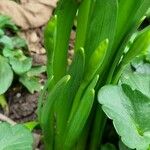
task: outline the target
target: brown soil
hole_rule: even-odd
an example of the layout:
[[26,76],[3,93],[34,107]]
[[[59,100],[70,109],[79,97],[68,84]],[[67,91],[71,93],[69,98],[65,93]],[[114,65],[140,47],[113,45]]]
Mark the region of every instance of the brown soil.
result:
[[36,118],[37,101],[38,95],[40,94],[36,93],[34,94],[30,94],[27,92],[20,92],[22,91],[18,92],[13,95],[12,96],[12,92],[8,93],[10,94],[8,98],[9,102],[10,112],[9,117],[16,122],[21,123],[35,120]]

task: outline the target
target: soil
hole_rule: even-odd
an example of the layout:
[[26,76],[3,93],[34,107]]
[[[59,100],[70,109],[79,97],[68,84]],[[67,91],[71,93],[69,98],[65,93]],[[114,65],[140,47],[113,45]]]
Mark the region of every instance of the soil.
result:
[[9,117],[13,120],[18,123],[22,123],[34,120],[36,119],[37,100],[39,95],[38,93],[32,94],[27,93],[29,92],[20,91],[16,93],[15,92],[13,96],[12,93],[14,92],[10,91],[8,98],[9,102],[10,112]]
[[[9,112],[8,117],[12,119],[13,120],[18,123],[22,123],[35,120],[36,119],[37,119],[36,113],[38,97],[39,97],[39,93],[35,92],[37,93],[32,94],[28,92],[26,88],[21,85],[22,84],[18,82],[17,77],[16,79],[12,85],[9,89],[6,94],[6,98],[8,102],[9,108]],[[33,59],[33,66],[42,65],[46,65],[46,54],[39,54],[32,52],[31,51],[31,56]],[[40,77],[40,82],[43,83],[44,83],[46,79],[46,75],[44,74],[42,74],[38,77]]]

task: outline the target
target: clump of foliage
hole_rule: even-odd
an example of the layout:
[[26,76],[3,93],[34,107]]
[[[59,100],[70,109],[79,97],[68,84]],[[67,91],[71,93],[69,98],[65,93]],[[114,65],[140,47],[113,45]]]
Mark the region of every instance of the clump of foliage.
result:
[[35,91],[40,91],[42,87],[40,83],[39,82],[38,75],[46,70],[45,66],[42,66],[32,67],[32,58],[24,54],[27,53],[27,45],[24,39],[20,38],[18,34],[19,30],[16,25],[12,22],[10,18],[2,15],[0,15],[0,86],[0,95],[5,93],[12,83],[15,74],[19,77],[19,81],[32,93]]
[[[132,72],[130,76],[128,73],[128,80],[120,79],[124,69],[129,65],[133,58],[134,58],[142,53],[146,53],[150,47],[150,28],[149,26],[140,31],[137,30],[143,21],[147,12],[150,7],[150,0],[80,0],[59,0],[59,2],[54,16],[49,22],[45,30],[45,46],[47,50],[48,61],[47,68],[48,80],[39,100],[38,115],[44,136],[45,150],[71,150],[75,149],[80,150],[93,150],[104,149],[109,150],[117,149],[112,144],[102,145],[102,137],[104,129],[107,124],[107,120],[104,111],[113,122],[115,128],[122,140],[119,145],[119,149],[128,149],[127,146],[132,149],[143,150],[148,150],[150,143],[150,123],[149,119],[150,109],[149,83],[150,77],[146,75]],[[67,53],[69,42],[69,36],[77,13],[77,19],[76,38],[74,52],[74,57],[71,65],[68,68],[67,61]]]

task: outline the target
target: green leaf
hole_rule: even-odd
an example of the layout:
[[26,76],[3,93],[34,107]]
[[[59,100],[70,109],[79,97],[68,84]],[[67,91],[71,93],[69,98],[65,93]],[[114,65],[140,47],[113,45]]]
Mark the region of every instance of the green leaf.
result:
[[53,66],[54,52],[56,44],[56,40],[57,26],[57,17],[56,15],[50,19],[44,30],[44,43],[47,53],[47,60],[48,58],[47,65],[47,70],[48,78],[51,78],[53,75]]
[[106,53],[108,46],[108,39],[107,39],[103,41],[102,41],[95,50],[92,54],[90,58],[87,66],[85,70],[86,74],[85,72],[83,80],[81,83],[79,88],[77,92],[74,100],[73,105],[69,119],[70,120],[78,108],[79,104],[80,101],[84,91],[93,78],[95,77],[99,70],[103,62],[106,55]]
[[150,18],[150,8],[149,8],[146,14],[147,17]]
[[[124,37],[124,36],[129,34],[132,30],[134,27],[134,31],[136,27],[137,28],[140,23],[140,21],[142,18],[146,13],[150,5],[150,1],[148,0],[129,0],[123,1],[125,0],[119,0],[119,8],[117,24],[116,39],[116,46],[119,45],[120,41],[122,42],[122,40]],[[128,21],[128,25],[127,23]],[[124,13],[125,12],[127,13]]]
[[15,37],[11,37],[12,43],[13,43],[13,47],[16,49],[22,48],[26,48],[27,47],[27,43],[26,43],[25,39],[21,38],[17,36],[13,36]]
[[43,102],[46,98],[47,91],[50,87],[51,82],[53,81],[53,77],[52,77],[48,79],[45,84],[43,90],[42,88],[38,101],[38,105],[37,112],[39,123],[41,120],[41,116],[43,104]]
[[[115,39],[113,45],[113,50],[116,51],[116,55],[111,66],[111,67],[107,81],[108,83],[112,82],[112,78],[117,65],[120,60],[121,57],[131,37],[137,30],[143,20],[142,19],[145,15],[150,5],[150,1],[148,0],[119,0],[118,3],[119,1],[118,9],[119,7],[118,15],[116,32]],[[125,12],[127,13],[124,13]]]
[[31,68],[28,72],[25,73],[20,76],[19,81],[31,92],[29,93],[34,93],[35,91],[39,92],[43,87],[39,81],[39,77],[38,79],[39,74],[40,74],[46,71],[46,66],[39,66]]
[[[66,73],[67,69],[67,55],[70,36],[70,35],[74,21],[75,16],[78,8],[78,4],[79,2],[75,0],[68,0],[67,2],[63,0],[60,0],[57,7],[56,11],[57,19],[57,27],[56,44],[54,56],[53,68],[54,70],[54,81],[56,82],[60,80]],[[65,25],[64,23],[65,21]]]
[[[16,50],[15,53],[10,53],[9,59],[10,65],[11,63],[12,68],[16,74],[20,74],[19,75],[24,73],[30,70],[32,66],[32,58],[28,57],[25,56],[21,50]],[[10,55],[13,54],[12,56]]]
[[115,128],[117,132],[121,137],[123,142],[130,148],[132,149],[136,148],[138,150],[145,150],[149,148],[150,142],[150,125],[149,127],[150,122],[149,118],[150,110],[150,99],[139,91],[137,90],[133,90],[127,85],[117,86],[107,85],[109,86],[105,86],[99,91],[98,98],[99,102],[102,104],[102,108],[109,118],[113,120],[113,123]]
[[45,72],[46,70],[46,66],[35,66],[37,67],[32,67],[27,73],[28,76],[38,76],[40,74]]
[[18,30],[18,29],[15,24],[11,21],[10,17],[2,15],[0,15],[0,28],[5,29],[7,28],[11,29],[15,32],[19,31]]
[[85,46],[86,36],[88,32],[88,28],[91,15],[91,10],[93,1],[91,0],[82,0],[82,2],[80,6],[79,7],[77,19],[77,23],[76,38],[75,47],[75,51],[79,49],[80,47],[84,47]]
[[78,108],[74,114],[68,122],[65,132],[64,139],[65,140],[64,143],[67,148],[67,149],[72,147],[77,141],[86,123],[91,111],[93,105],[95,93],[95,91],[94,89],[98,80],[99,76],[96,76],[89,85],[83,94],[83,96],[80,101]]
[[78,89],[82,81],[85,69],[85,56],[84,49],[82,48],[78,48],[80,49],[76,51],[71,65],[68,70],[68,74],[72,77],[71,78],[69,82],[69,87],[68,91],[69,95],[69,101],[73,102],[71,101],[73,100]]
[[0,105],[4,112],[7,112],[5,113],[9,112],[9,107],[6,99],[3,93],[1,96],[0,94]]
[[105,67],[110,61],[110,59],[114,53],[112,49],[111,49],[113,42],[115,34],[116,27],[117,15],[118,7],[117,0],[110,0],[112,1],[106,0],[95,0],[93,10],[91,17],[87,35],[87,37],[85,45],[86,63],[87,64],[93,52],[99,45],[99,43],[106,39],[108,39],[109,43],[109,49],[106,54],[105,60],[101,68]]
[[24,60],[20,60],[17,58],[10,58],[10,63],[15,73],[19,75],[24,73],[28,71],[28,69],[29,71],[32,65],[32,58],[25,58]]
[[26,75],[28,74],[24,74],[20,76],[19,80],[29,91],[29,92],[33,94],[36,90],[38,92],[42,89],[42,85],[39,83],[39,79],[37,77],[31,76]]
[[132,71],[133,73],[133,70],[138,73],[142,74],[146,74],[150,75],[150,53],[147,54],[139,56],[132,60],[131,65]]
[[0,123],[0,150],[32,150],[33,139],[32,135],[28,129],[23,126],[18,124],[19,125],[10,125],[6,123]]
[[1,28],[0,30],[0,37],[4,35],[5,34],[3,30]]
[[29,121],[31,122],[24,123],[24,126],[30,130],[32,132],[35,128],[36,127],[40,124],[36,121]]
[[7,90],[10,86],[12,82],[13,78],[13,73],[11,68],[8,63],[7,59],[6,59],[0,55],[0,95],[6,92]]
[[116,150],[115,146],[112,144],[108,143],[104,145],[101,147],[101,150]]
[[148,97],[150,97],[150,75],[146,74],[141,74],[136,72],[132,73],[134,72],[125,72],[121,77],[120,81],[122,84],[126,84],[130,85],[132,89],[136,89],[138,90]]
[[16,53],[16,51],[9,49],[11,48],[6,47],[4,48],[3,49],[3,56],[9,58],[9,57],[13,57]]
[[66,85],[70,79],[70,77],[71,76],[67,75],[63,77],[54,87],[51,92],[49,92],[46,100],[41,110],[41,114],[40,123],[43,130],[45,145],[47,149],[53,147],[54,130],[55,128],[53,122],[54,124],[53,120],[54,121],[55,114],[53,114],[53,109],[54,103],[56,103],[60,98],[58,97],[62,96],[62,92],[66,87]]
[[10,37],[4,35],[4,37],[3,35],[0,39],[0,46],[1,44],[4,48],[13,49],[13,43]]
[[124,56],[123,61],[122,59],[122,64],[124,65],[128,64],[131,60],[140,54],[145,53],[147,53],[150,48],[150,26],[146,28],[143,31],[139,32],[137,37],[136,37],[134,41],[130,47],[128,51]]
[[86,74],[85,75],[84,80],[88,81],[92,80],[95,75],[95,74],[99,73],[99,71],[102,65],[105,60],[108,48],[109,41],[107,40],[109,39],[106,39],[101,42],[100,43],[96,49],[94,50],[89,59],[89,61],[85,69]]
[[[84,50],[85,49],[81,48],[80,49],[76,51],[74,56],[73,61],[71,65],[68,70],[68,74],[72,77],[71,78],[68,83],[66,88],[62,90],[63,96],[60,96],[60,100],[57,100],[57,102],[55,104],[54,112],[57,117],[56,126],[57,126],[56,130],[61,134],[57,134],[59,135],[55,137],[58,139],[56,140],[57,144],[55,145],[63,145],[58,143],[57,141],[62,142],[63,138],[64,129],[66,126],[67,121],[70,114],[70,109],[71,111],[73,101],[77,91],[82,81],[84,73],[85,57]],[[77,71],[78,73],[78,74],[76,73]]]

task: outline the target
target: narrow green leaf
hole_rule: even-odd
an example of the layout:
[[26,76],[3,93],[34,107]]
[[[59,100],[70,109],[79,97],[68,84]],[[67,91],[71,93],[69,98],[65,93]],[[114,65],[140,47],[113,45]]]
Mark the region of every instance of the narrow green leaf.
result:
[[1,95],[0,96],[0,105],[4,112],[8,113],[9,111],[9,107],[6,99],[4,94],[3,94]]
[[55,126],[53,123],[53,119],[54,121],[55,114],[51,113],[53,112],[52,109],[53,111],[54,102],[55,102],[60,99],[59,98],[61,95],[62,90],[66,87],[66,85],[68,82],[70,78],[70,76],[68,75],[64,77],[54,86],[54,87],[50,93],[48,93],[48,96],[44,104],[43,105],[42,111],[41,114],[41,118],[40,123],[43,130],[45,145],[47,149],[51,149],[49,148],[53,147],[54,133],[53,134]]
[[[137,29],[139,23],[142,18],[146,13],[148,9],[150,6],[150,1],[148,0],[129,0],[123,1],[125,0],[120,0],[119,3],[119,8],[117,24],[117,28],[116,35],[115,40],[116,38],[116,46],[118,45],[119,47],[119,44],[125,36],[126,36],[132,31],[133,27],[135,31],[136,27]],[[125,12],[127,13],[124,13]]]
[[84,50],[85,49],[81,48],[79,50],[75,52],[75,57],[74,55],[73,61],[70,67],[69,68],[68,73],[71,77],[68,90],[70,91],[68,91],[69,95],[69,101],[72,101],[77,91],[77,90],[79,87],[83,78],[85,66],[85,55]]
[[94,89],[89,91],[87,92],[89,93],[85,93],[85,94],[81,101],[79,108],[76,113],[71,122],[69,125],[69,128],[67,130],[65,142],[65,147],[70,148],[74,145],[81,133],[84,126],[86,122],[90,112],[93,105],[94,97],[95,94]]
[[56,40],[57,26],[57,16],[54,16],[54,17],[50,19],[50,20],[45,28],[44,33],[44,43],[47,53],[47,60],[48,58],[47,65],[47,73],[49,78],[51,78],[53,74],[53,62],[54,52],[56,44]]
[[123,60],[122,61],[122,65],[126,65],[127,64],[134,58],[138,55],[142,53],[145,54],[143,53],[147,53],[147,52],[150,48],[150,26],[144,29],[144,30],[139,33],[139,34],[135,39],[133,43],[128,51],[124,56]]
[[61,149],[61,147],[63,140],[64,136],[63,138],[64,129],[66,126],[66,125],[70,112],[75,95],[80,85],[83,78],[85,61],[85,57],[83,48],[81,48],[77,51],[76,51],[74,56],[73,61],[70,67],[69,68],[68,73],[71,77],[71,78],[68,83],[66,87],[62,91],[62,96],[58,97],[60,98],[55,102],[55,109],[54,107],[55,116],[58,116],[55,118],[56,128],[56,132],[59,134],[56,134],[55,139],[55,144],[57,148],[57,149]]
[[41,117],[42,109],[44,102],[45,98],[46,100],[46,94],[48,93],[46,93],[48,89],[49,88],[51,83],[53,79],[53,77],[52,77],[50,78],[49,78],[45,84],[45,85],[41,92],[38,100],[38,104],[37,113],[39,122],[41,122]]
[[108,41],[107,39],[103,41],[102,41],[93,53],[90,58],[89,62],[87,66],[87,68],[85,68],[85,73],[83,79],[83,81],[82,81],[80,86],[77,92],[74,100],[73,105],[69,119],[70,120],[76,111],[78,107],[82,96],[84,91],[91,81],[99,71],[100,68],[105,58],[106,53],[108,45]]
[[100,42],[106,39],[110,40],[109,41],[109,50],[107,51],[105,60],[103,63],[103,64],[102,68],[106,66],[110,61],[111,56],[112,58],[113,52],[111,49],[113,42],[115,34],[117,17],[117,0],[95,0],[90,22],[89,29],[88,27],[88,32],[85,47],[86,60],[86,64],[88,63],[89,59],[93,52],[98,46]]
[[75,51],[77,51],[80,47],[84,47],[85,45],[86,37],[88,29],[89,23],[91,12],[91,10],[92,0],[83,0],[80,6],[79,7],[77,19],[77,25],[76,38],[75,47]]
[[66,73],[67,67],[67,54],[69,42],[71,30],[73,25],[74,19],[75,16],[77,11],[78,5],[78,1],[72,0],[68,0],[67,2],[63,0],[60,0],[58,4],[58,6],[56,10],[57,20],[57,27],[56,44],[54,58],[53,66],[54,70],[54,81],[56,82],[62,78]]
[[108,50],[108,46],[109,42],[107,38],[106,40],[105,40],[101,42],[100,43],[97,48],[93,52],[85,69],[85,75],[84,80],[88,81],[92,80],[96,73],[99,73],[100,68],[105,60],[107,51]]
[[[118,0],[95,0],[93,6],[93,13],[90,20],[91,24],[89,28],[89,33],[87,37],[85,52],[88,56],[86,60],[86,66],[88,62],[93,50],[97,47],[100,42],[105,39],[108,39],[109,41],[108,49],[107,49],[105,58],[101,66],[98,71],[98,73],[100,76],[99,83],[98,81],[97,87],[101,87],[101,81],[102,83],[106,82],[106,79],[108,75],[108,71],[110,70],[110,67],[114,58],[115,51],[112,48],[115,36],[116,30],[117,21],[118,13]],[[100,148],[101,137],[102,135],[103,127],[105,124],[105,116],[103,112],[102,113],[101,108],[97,108],[99,109],[96,109],[94,122],[91,131],[91,133],[93,133],[94,138],[91,137],[90,142],[89,148],[92,150],[94,150]]]
[[[116,33],[115,38],[112,49],[116,52],[115,57],[115,58],[113,61],[113,63],[109,72],[109,77],[108,75],[107,83],[110,83],[112,80],[113,75],[116,68],[120,60],[125,48],[127,44],[134,32],[136,32],[141,23],[142,18],[143,18],[147,11],[150,6],[150,1],[148,0],[129,0],[123,1],[125,0],[120,0],[119,3],[119,7],[117,23]],[[125,12],[127,13],[124,13]]]
[[79,137],[89,116],[91,109],[93,105],[95,93],[94,89],[96,84],[98,80],[98,76],[96,76],[87,88],[85,92],[84,93],[79,106],[77,110],[74,115],[68,123],[66,128],[65,133],[64,143],[66,148],[65,149],[71,148],[75,143]]

